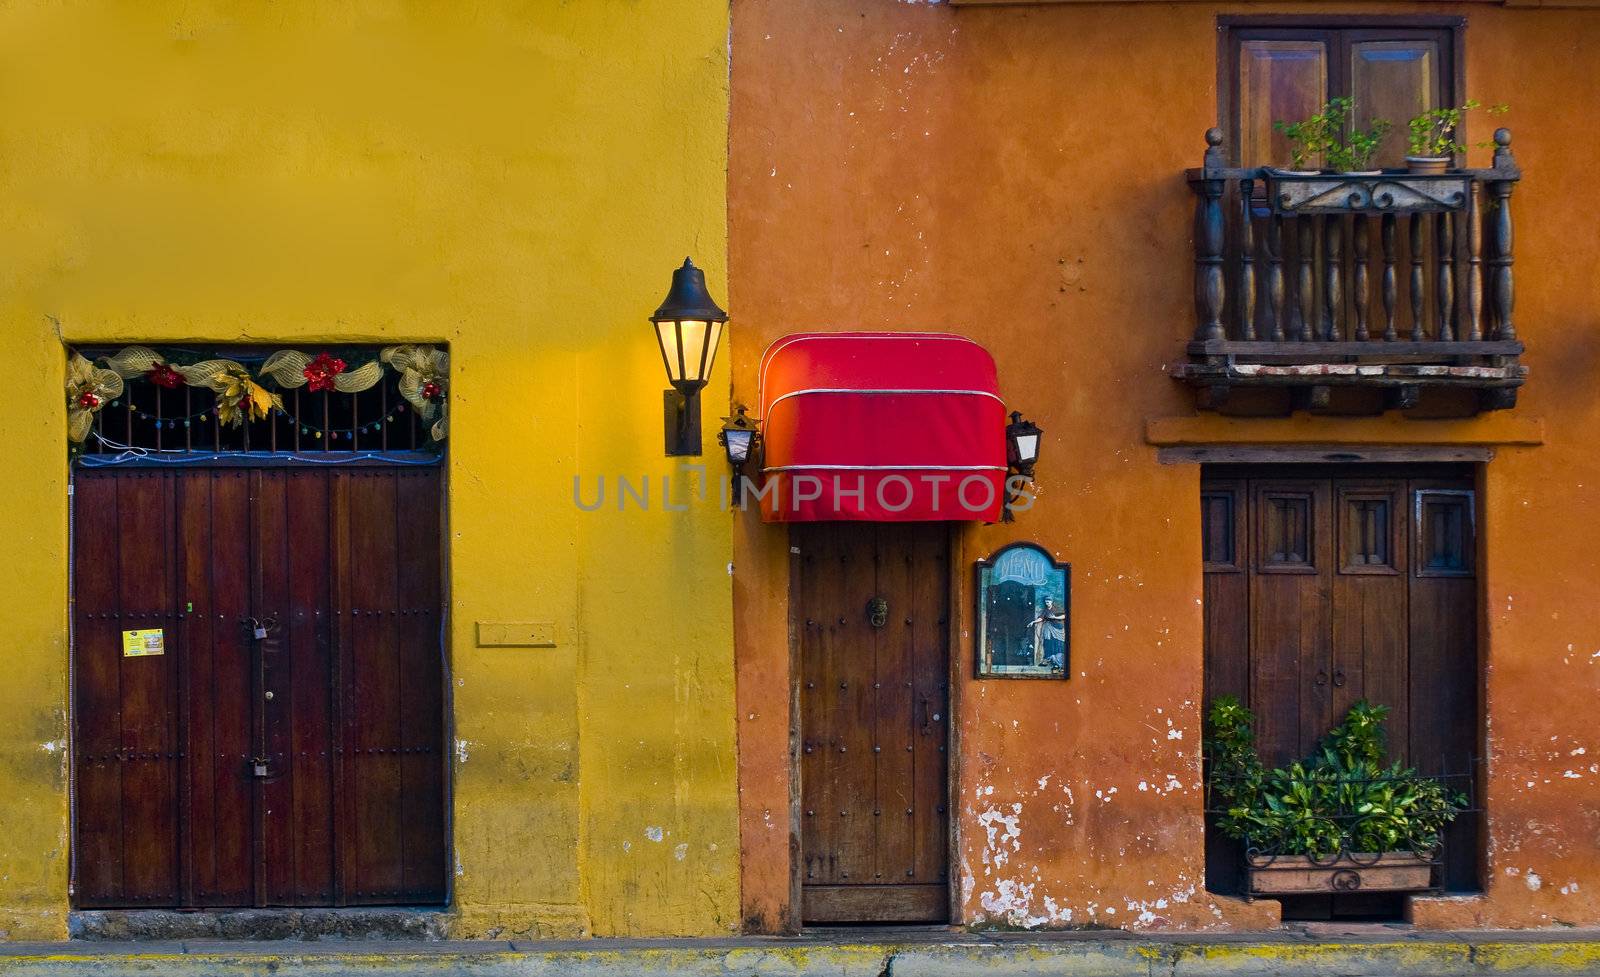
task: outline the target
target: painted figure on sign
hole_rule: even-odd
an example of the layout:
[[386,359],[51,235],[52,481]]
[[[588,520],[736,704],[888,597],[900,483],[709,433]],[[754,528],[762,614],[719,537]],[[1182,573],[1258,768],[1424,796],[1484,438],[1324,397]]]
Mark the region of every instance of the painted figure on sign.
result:
[[1053,598],[1045,597],[1043,610],[1028,624],[1032,634],[1033,664],[1059,671],[1064,668],[1066,639],[1066,617],[1064,609],[1057,606]]

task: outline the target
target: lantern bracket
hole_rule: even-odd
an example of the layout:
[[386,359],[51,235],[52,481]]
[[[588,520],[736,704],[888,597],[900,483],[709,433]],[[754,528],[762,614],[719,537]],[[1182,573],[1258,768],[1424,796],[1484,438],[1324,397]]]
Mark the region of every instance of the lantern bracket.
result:
[[675,388],[669,388],[663,391],[664,405],[664,443],[666,456],[698,456],[702,454],[700,439],[701,428],[700,399],[697,390],[687,394]]

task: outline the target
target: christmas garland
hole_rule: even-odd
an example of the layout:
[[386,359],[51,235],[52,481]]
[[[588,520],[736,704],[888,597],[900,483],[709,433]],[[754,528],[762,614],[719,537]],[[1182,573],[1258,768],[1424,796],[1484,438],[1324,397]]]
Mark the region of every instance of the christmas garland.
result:
[[377,359],[350,370],[344,360],[324,351],[312,357],[298,350],[280,350],[268,356],[255,376],[242,363],[227,359],[213,359],[185,365],[172,363],[154,349],[132,345],[94,362],[74,350],[67,368],[66,392],[70,440],[81,444],[91,433],[95,415],[123,392],[127,380],[141,378],[169,390],[185,385],[213,390],[219,422],[233,427],[264,419],[273,411],[285,412],[281,393],[267,388],[262,381],[269,380],[279,391],[307,386],[311,392],[334,391],[353,394],[372,388],[384,378],[386,367],[398,374],[398,391],[422,419],[433,422],[429,433],[434,441],[443,441],[447,434],[448,353],[427,345],[406,344],[382,348]]

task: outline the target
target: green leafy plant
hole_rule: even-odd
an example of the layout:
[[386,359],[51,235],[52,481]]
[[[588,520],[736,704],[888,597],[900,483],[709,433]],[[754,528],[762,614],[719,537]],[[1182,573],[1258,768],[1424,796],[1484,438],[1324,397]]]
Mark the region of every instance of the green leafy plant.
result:
[[1336,97],[1329,100],[1317,113],[1302,121],[1294,122],[1274,121],[1273,128],[1287,137],[1291,145],[1291,166],[1296,169],[1304,168],[1308,161],[1320,158],[1329,168],[1344,172],[1366,169],[1393,124],[1389,120],[1373,119],[1366,130],[1357,130],[1353,125],[1354,99],[1347,97]]
[[1210,709],[1207,734],[1208,784],[1220,831],[1250,847],[1273,853],[1327,859],[1342,852],[1381,853],[1399,851],[1431,852],[1439,846],[1444,827],[1468,806],[1466,796],[1451,792],[1438,780],[1419,776],[1397,762],[1385,767],[1386,748],[1383,727],[1388,708],[1358,701],[1309,757],[1268,772],[1260,761],[1254,738],[1255,716],[1233,696],[1219,696]]
[[[1411,156],[1427,158],[1449,157],[1466,150],[1467,146],[1458,141],[1458,133],[1465,113],[1483,107],[1479,101],[1469,100],[1460,106],[1427,110],[1412,118],[1408,124],[1408,151]],[[1487,114],[1503,114],[1509,111],[1509,105],[1502,103],[1483,109]],[[1493,143],[1485,142],[1478,145],[1487,146]]]

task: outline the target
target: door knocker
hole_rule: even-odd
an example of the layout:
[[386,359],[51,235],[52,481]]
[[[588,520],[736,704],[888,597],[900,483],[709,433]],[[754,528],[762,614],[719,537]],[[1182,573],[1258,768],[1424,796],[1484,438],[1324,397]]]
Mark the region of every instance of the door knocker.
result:
[[886,626],[889,606],[887,599],[880,597],[872,597],[867,604],[867,609],[870,625],[877,630]]

